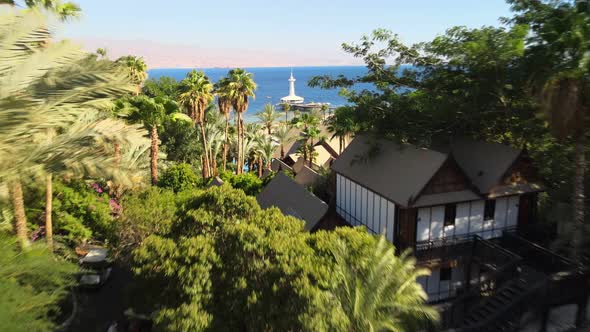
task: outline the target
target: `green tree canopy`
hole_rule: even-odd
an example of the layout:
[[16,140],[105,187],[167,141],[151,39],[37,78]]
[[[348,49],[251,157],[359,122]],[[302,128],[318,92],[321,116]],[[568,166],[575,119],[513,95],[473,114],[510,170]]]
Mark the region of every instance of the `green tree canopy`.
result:
[[[338,230],[334,233],[322,232],[313,235],[305,231],[301,220],[285,216],[276,208],[262,210],[253,198],[247,196],[242,192],[225,185],[196,193],[185,201],[169,233],[149,236],[133,254],[134,271],[144,284],[143,295],[150,299],[148,310],[155,310],[156,323],[159,328],[172,331],[246,330],[305,331],[362,331],[355,325],[357,320],[345,309],[349,302],[338,294],[338,289],[345,280],[337,272],[341,263],[356,271],[376,271],[369,267],[382,252],[374,253],[378,248],[384,248],[385,259],[399,269],[392,269],[380,276],[385,288],[382,293],[389,296],[382,307],[375,308],[374,315],[385,313],[389,304],[395,306],[399,294],[404,299],[392,314],[389,324],[411,328],[425,322],[430,311],[424,308],[424,293],[414,279],[420,274],[406,258],[402,260],[391,254],[393,249],[390,244],[380,242],[362,228]],[[334,254],[341,241],[349,244],[350,251]],[[411,303],[418,314],[407,314]],[[388,321],[384,314],[379,318],[382,323]],[[367,294],[363,301],[371,301]],[[366,282],[359,278],[358,283]],[[371,308],[365,309],[372,314]]]

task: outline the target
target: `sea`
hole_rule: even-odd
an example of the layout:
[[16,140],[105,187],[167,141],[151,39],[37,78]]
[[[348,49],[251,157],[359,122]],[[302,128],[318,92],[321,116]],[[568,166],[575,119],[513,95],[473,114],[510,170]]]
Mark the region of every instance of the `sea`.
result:
[[[289,94],[289,79],[292,69],[295,80],[295,93],[305,99],[305,103],[313,102],[330,103],[332,108],[348,104],[346,99],[339,94],[340,89],[329,89],[313,88],[308,86],[309,80],[314,77],[327,75],[335,77],[341,75],[350,78],[364,75],[367,71],[366,67],[360,66],[318,66],[316,67],[280,67],[244,68],[253,74],[253,78],[258,87],[255,93],[255,97],[250,103],[244,119],[248,122],[253,122],[257,120],[255,114],[260,111],[266,103],[279,104],[281,98]],[[156,79],[162,76],[169,76],[181,81],[193,68],[155,68],[148,70],[148,77]],[[214,82],[228,74],[229,68],[194,68],[203,72]],[[356,90],[370,88],[368,84],[357,84],[351,89]]]

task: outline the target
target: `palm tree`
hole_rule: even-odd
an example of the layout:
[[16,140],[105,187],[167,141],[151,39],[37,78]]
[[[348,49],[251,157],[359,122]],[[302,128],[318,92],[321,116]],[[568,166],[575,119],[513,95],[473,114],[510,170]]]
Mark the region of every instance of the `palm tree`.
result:
[[98,48],[95,53],[103,58],[103,59],[106,58],[107,52],[108,51],[104,48]]
[[291,135],[289,126],[287,125],[281,125],[276,131],[275,129],[274,137],[279,145],[280,145],[280,158],[284,160],[285,154],[285,145],[289,144],[295,140],[295,136]]
[[129,77],[133,83],[137,85],[137,89],[134,95],[139,95],[143,82],[148,78],[147,71],[147,66],[142,57],[138,57],[130,55],[124,56],[115,61],[120,64],[127,70]]
[[585,212],[585,193],[584,182],[587,164],[585,156],[586,152],[587,124],[590,107],[590,54],[588,45],[590,45],[590,18],[587,1],[528,2],[509,0],[513,10],[519,14],[513,19],[516,23],[529,25],[532,29],[529,37],[526,57],[530,62],[530,66],[533,70],[533,81],[537,84],[541,106],[556,137],[563,142],[573,140],[575,148],[575,170],[573,182],[573,205],[574,229],[572,233],[572,254],[577,258],[584,234]]
[[[156,186],[158,179],[159,136],[158,133],[158,127],[161,126],[165,119],[173,116],[180,111],[176,102],[164,97],[150,98],[146,96],[138,96],[128,100],[129,106],[129,118],[131,121],[140,122],[147,128],[150,133],[150,159],[151,183]],[[190,121],[187,116],[186,120]]]
[[274,123],[280,116],[276,111],[275,107],[272,104],[268,103],[264,105],[263,111],[260,112],[256,114],[260,121],[264,126],[267,129],[268,135],[272,135],[272,129],[274,125]]
[[352,116],[350,116],[350,111],[354,112],[355,111],[351,108],[342,107],[337,109],[334,114],[327,121],[327,127],[328,131],[332,133],[332,138],[337,137],[339,138],[339,154],[341,154],[347,139],[357,131],[357,125],[354,121]]
[[244,130],[242,116],[247,110],[249,102],[249,97],[255,98],[254,92],[257,87],[252,77],[252,74],[240,68],[229,70],[228,76],[227,93],[237,114],[237,123],[238,135],[237,146],[238,150],[237,167],[237,174],[241,174],[243,172],[244,160],[244,155],[240,152],[244,150],[243,144]]
[[[72,2],[64,2],[56,0],[25,0],[23,4],[32,9],[40,8],[48,11],[54,14],[62,21],[66,21],[73,18],[79,18],[81,14],[81,10],[79,6]],[[5,4],[13,6],[17,6],[17,1],[13,0],[0,0],[0,5]]]
[[229,146],[229,139],[228,135],[229,127],[229,119],[231,111],[232,106],[232,102],[227,88],[228,84],[228,78],[223,78],[217,82],[215,86],[215,94],[217,95],[218,105],[219,110],[223,115],[225,119],[224,140],[223,149],[222,164],[224,173],[226,169],[228,146]]
[[407,250],[398,257],[395,255],[393,246],[386,240],[384,236],[380,236],[379,240],[371,244],[374,253],[368,257],[364,268],[355,269],[350,262],[352,254],[348,246],[341,239],[333,251],[335,262],[335,277],[338,283],[333,291],[349,321],[348,331],[417,331],[438,319],[438,312],[425,304],[427,296],[422,288],[416,281],[418,277],[430,275],[429,270],[416,268],[416,261]]
[[[64,128],[73,127],[80,122],[81,117],[86,117],[102,108],[111,97],[132,91],[132,87],[125,76],[120,74],[117,68],[107,63],[98,63],[72,44],[66,42],[46,44],[51,35],[44,17],[31,12],[4,15],[0,25],[0,98],[0,179],[10,184],[11,199],[13,203],[15,220],[15,229],[19,238],[24,245],[27,241],[26,220],[24,209],[24,201],[21,181],[25,175],[41,169],[48,173],[58,165],[64,165],[65,156],[74,161],[85,151],[71,150],[71,143],[84,141],[88,144],[88,136],[76,135],[72,138],[63,137],[48,144],[38,144],[51,128]],[[85,164],[69,165],[81,169],[85,169]]]
[[313,126],[317,126],[320,124],[320,120],[316,113],[304,113],[299,116],[293,119],[293,125],[297,128],[303,129],[304,131]]
[[187,77],[180,82],[180,88],[179,101],[187,110],[190,116],[193,121],[194,125],[199,125],[201,132],[201,136],[204,154],[203,155],[203,177],[206,178],[210,177],[211,163],[207,141],[205,127],[205,117],[206,109],[213,99],[213,85],[209,79],[204,73],[193,70],[187,74]]
[[322,104],[321,109],[323,117],[322,121],[323,120],[326,121],[326,114],[329,110],[329,106],[326,104]]
[[[277,143],[273,139],[271,135],[265,137],[259,142],[258,147],[258,151],[260,156],[262,157],[261,160],[264,160],[264,165],[267,170],[271,170],[271,162],[274,155],[275,149],[276,151]],[[259,176],[263,176],[261,170]]]
[[288,113],[291,109],[291,105],[288,103],[285,103],[281,104],[282,108],[285,113],[285,124],[288,124]]
[[301,133],[302,138],[304,141],[304,145],[308,145],[310,153],[309,154],[309,166],[311,167],[313,163],[314,154],[315,150],[314,151],[315,144],[314,140],[317,142],[323,138],[320,131],[317,127],[313,126],[309,127]]

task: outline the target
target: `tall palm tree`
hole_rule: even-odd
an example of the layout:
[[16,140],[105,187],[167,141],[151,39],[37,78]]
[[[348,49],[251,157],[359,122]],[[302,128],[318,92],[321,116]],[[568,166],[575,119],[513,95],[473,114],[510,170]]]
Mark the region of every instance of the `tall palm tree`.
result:
[[367,259],[365,267],[356,269],[350,263],[352,254],[349,248],[343,241],[339,241],[333,252],[335,260],[335,277],[339,284],[332,290],[348,319],[349,325],[347,331],[417,331],[438,319],[438,312],[425,304],[427,296],[422,288],[415,280],[419,277],[429,275],[429,270],[416,268],[415,259],[407,251],[396,257],[393,246],[386,240],[384,236],[380,236],[379,240],[372,244],[373,252]]
[[349,116],[350,110],[355,111],[350,108],[343,107],[336,110],[334,114],[327,121],[327,128],[330,133],[332,133],[332,138],[337,137],[339,138],[339,154],[341,154],[347,139],[357,131],[357,124],[354,122],[353,117]]
[[274,135],[273,135],[277,142],[280,146],[280,158],[284,160],[285,154],[285,145],[289,144],[295,140],[295,136],[290,134],[290,128],[287,124],[280,126],[276,131],[275,129]]
[[139,95],[143,82],[148,78],[147,70],[147,66],[145,62],[142,57],[128,55],[119,58],[115,61],[120,64],[127,70],[129,77],[133,83],[137,85],[137,89],[134,95]]
[[573,182],[573,205],[574,228],[572,234],[572,254],[577,258],[584,234],[585,211],[585,193],[584,182],[587,165],[586,157],[587,123],[590,113],[590,16],[587,1],[576,1],[534,2],[509,0],[513,11],[517,12],[514,22],[528,24],[531,28],[526,55],[533,73],[533,82],[537,83],[541,106],[556,137],[564,142],[570,140],[575,141],[575,170]]
[[322,104],[321,109],[323,117],[322,120],[326,121],[326,114],[329,110],[329,106],[326,104]]
[[[72,2],[64,2],[57,0],[25,0],[24,3],[28,8],[36,9],[40,8],[48,11],[52,13],[58,17],[62,21],[66,21],[73,18],[79,18],[81,14],[81,10],[79,6]],[[0,5],[5,4],[13,6],[17,6],[18,5],[17,1],[13,0],[0,0]]]
[[179,103],[185,107],[188,112],[195,125],[199,125],[200,129],[203,148],[203,178],[210,178],[211,163],[211,159],[207,142],[205,127],[205,117],[206,109],[213,99],[213,85],[207,76],[202,72],[192,70],[180,83]]
[[[143,124],[149,132],[151,144],[150,147],[150,165],[151,181],[153,185],[157,184],[158,178],[159,137],[158,132],[158,127],[161,126],[165,119],[177,115],[180,111],[176,102],[164,97],[150,98],[146,96],[138,96],[128,100],[130,107],[127,107],[129,114],[128,118],[132,121],[139,122]],[[186,117],[188,121],[191,120]]]
[[52,163],[65,155],[71,158],[76,156],[75,152],[67,149],[67,140],[48,145],[39,145],[38,137],[45,134],[48,128],[66,128],[77,123],[81,116],[104,107],[111,97],[133,90],[127,79],[112,65],[105,63],[98,63],[75,46],[67,42],[55,43],[47,43],[51,36],[44,18],[34,12],[5,14],[0,22],[0,95],[0,178],[10,184],[15,218],[15,229],[22,243],[27,241],[21,176]]
[[282,108],[285,113],[285,124],[288,124],[288,113],[291,109],[291,105],[288,103],[285,103],[281,104]]
[[309,166],[311,167],[313,163],[315,143],[323,138],[322,137],[321,132],[317,127],[313,126],[309,127],[301,133],[301,136],[304,142],[304,145],[308,145],[310,153],[309,154]]
[[238,68],[229,71],[228,76],[228,83],[227,87],[228,91],[228,95],[237,114],[237,123],[238,135],[237,145],[238,149],[237,168],[237,174],[241,174],[243,171],[244,161],[243,148],[244,129],[242,115],[247,111],[250,97],[254,98],[255,96],[254,92],[257,87],[254,81],[251,73],[247,72],[244,69]]
[[260,121],[267,130],[268,135],[272,135],[272,129],[276,120],[281,116],[276,112],[275,108],[272,104],[268,103],[263,106],[264,107],[262,111],[256,114],[256,115]]
[[103,59],[106,58],[107,52],[108,51],[104,48],[98,48],[95,53],[103,58]]
[[224,136],[225,137],[223,147],[222,168],[225,173],[226,168],[228,148],[229,144],[229,139],[228,135],[229,127],[229,119],[231,111],[232,105],[231,97],[229,96],[228,85],[228,78],[221,78],[215,85],[215,94],[217,95],[218,105],[219,110],[223,115],[225,119],[225,123]]
[[[273,139],[273,137],[269,135],[261,139],[258,146],[259,155],[262,157],[261,160],[264,160],[264,166],[267,170],[271,170],[271,164],[277,145],[277,144]],[[260,176],[262,175],[260,172]]]

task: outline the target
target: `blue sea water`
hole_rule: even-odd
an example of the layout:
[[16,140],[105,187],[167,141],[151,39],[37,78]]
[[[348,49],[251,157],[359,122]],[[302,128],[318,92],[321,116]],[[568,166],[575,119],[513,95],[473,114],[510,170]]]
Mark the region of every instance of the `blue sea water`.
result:
[[[296,80],[295,85],[296,94],[305,98],[305,102],[315,102],[330,103],[333,107],[345,105],[347,100],[339,95],[339,89],[333,89],[327,90],[319,88],[312,88],[308,86],[308,81],[315,76],[327,75],[334,76],[343,75],[347,77],[352,78],[365,74],[367,70],[366,67],[358,66],[332,66],[328,67],[293,67],[293,74]],[[265,103],[278,104],[281,98],[288,95],[289,89],[289,84],[288,80],[290,75],[291,67],[271,67],[267,68],[244,68],[253,74],[253,77],[258,86],[255,99],[251,101],[250,105],[245,117],[245,121],[255,121],[254,114],[261,110]],[[169,76],[179,80],[183,79],[192,68],[161,68],[148,70],[149,78],[157,79],[162,76]],[[229,69],[223,68],[197,68],[197,70],[202,70],[213,82],[217,82],[220,78],[226,75]],[[358,84],[353,89],[359,89],[368,88],[368,84]]]

